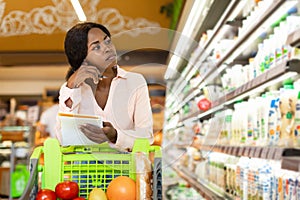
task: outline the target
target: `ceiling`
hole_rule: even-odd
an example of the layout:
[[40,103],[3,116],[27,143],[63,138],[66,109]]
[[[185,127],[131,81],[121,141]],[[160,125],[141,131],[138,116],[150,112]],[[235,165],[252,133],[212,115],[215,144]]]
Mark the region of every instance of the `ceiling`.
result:
[[[46,69],[50,67],[56,66],[64,68],[68,66],[63,50],[63,42],[66,31],[79,21],[69,0],[32,0],[28,1],[12,0],[0,0],[0,72],[0,82],[5,80],[24,79],[22,72],[26,67],[31,69],[35,67]],[[123,67],[129,70],[136,71],[144,75],[149,83],[162,82],[164,73],[166,68],[166,62],[171,44],[172,38],[170,27],[171,19],[164,13],[160,13],[162,5],[166,7],[174,0],[92,0],[79,0],[87,17],[87,21],[95,21],[104,24],[111,31],[113,41],[116,46],[119,56],[119,64]],[[35,79],[35,76],[53,80],[53,76],[48,78],[40,74],[33,74],[25,77],[29,79]],[[13,71],[21,74],[11,73],[11,68],[18,68]],[[62,79],[60,75],[57,79]]]

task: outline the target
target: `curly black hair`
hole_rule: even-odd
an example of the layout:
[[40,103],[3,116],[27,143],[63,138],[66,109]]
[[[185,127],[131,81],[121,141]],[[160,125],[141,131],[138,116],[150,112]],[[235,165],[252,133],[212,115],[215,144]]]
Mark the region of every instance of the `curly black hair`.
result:
[[70,77],[82,64],[87,55],[88,49],[87,45],[88,39],[88,33],[90,29],[94,28],[98,28],[102,30],[107,36],[111,37],[111,35],[107,28],[104,25],[92,22],[83,22],[77,24],[67,31],[65,39],[64,44],[65,55],[66,54],[70,67],[65,78],[66,78],[67,81]]

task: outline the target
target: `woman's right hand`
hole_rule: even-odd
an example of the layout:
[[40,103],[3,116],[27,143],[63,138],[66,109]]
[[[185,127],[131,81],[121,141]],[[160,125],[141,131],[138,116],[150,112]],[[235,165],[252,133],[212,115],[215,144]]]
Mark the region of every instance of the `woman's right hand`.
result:
[[97,83],[98,85],[99,79],[99,78],[101,75],[100,71],[94,66],[88,65],[88,63],[87,62],[83,62],[83,63],[78,70],[75,71],[68,80],[67,83],[67,87],[71,88],[71,89],[80,87],[85,80],[90,78],[96,86]]

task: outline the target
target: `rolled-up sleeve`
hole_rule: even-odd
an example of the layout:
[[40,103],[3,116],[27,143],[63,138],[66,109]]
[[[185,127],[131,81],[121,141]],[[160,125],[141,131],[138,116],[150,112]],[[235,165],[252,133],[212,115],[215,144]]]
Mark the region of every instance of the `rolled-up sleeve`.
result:
[[[71,89],[67,87],[67,83],[65,83],[61,86],[60,91],[59,103],[60,105],[59,112],[78,112],[78,108],[81,101],[81,88],[79,87],[80,88]],[[73,103],[71,108],[67,107],[65,102],[69,99],[71,99]]]

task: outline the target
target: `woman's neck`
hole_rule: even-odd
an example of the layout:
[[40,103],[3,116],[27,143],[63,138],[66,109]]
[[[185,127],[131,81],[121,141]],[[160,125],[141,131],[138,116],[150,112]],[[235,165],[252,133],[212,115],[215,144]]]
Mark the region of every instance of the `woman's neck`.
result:
[[111,79],[117,76],[117,65],[115,65],[113,66],[108,67],[104,72],[103,75],[104,78],[111,78]]
[[116,77],[117,75],[117,66],[114,66],[107,68],[103,74],[103,78],[100,79],[98,85],[99,88],[107,87],[111,87],[110,86],[112,79]]

